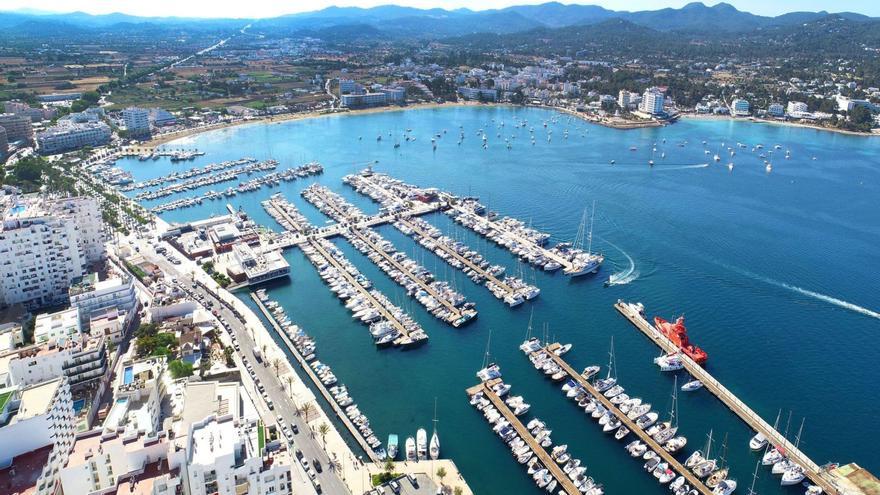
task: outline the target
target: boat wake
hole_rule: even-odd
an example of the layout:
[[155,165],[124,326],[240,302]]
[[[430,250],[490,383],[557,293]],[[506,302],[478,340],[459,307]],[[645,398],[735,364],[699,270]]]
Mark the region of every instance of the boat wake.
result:
[[628,266],[623,270],[611,275],[606,283],[608,286],[621,285],[625,285],[637,280],[640,274],[635,268],[635,264],[633,258],[630,256],[618,246],[604,238],[602,240],[616,249],[625,256],[628,262]]
[[655,167],[655,170],[676,170],[691,169],[706,168],[711,165],[708,163],[701,163],[703,164],[685,165],[679,166],[659,167]]
[[727,267],[744,275],[771,285],[791,291],[829,304],[873,318],[880,319],[880,313],[847,301],[797,286],[783,282],[742,269],[730,266]]

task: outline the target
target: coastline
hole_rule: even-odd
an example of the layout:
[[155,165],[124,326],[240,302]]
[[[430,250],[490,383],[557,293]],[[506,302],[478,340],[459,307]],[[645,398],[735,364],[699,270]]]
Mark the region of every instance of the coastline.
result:
[[221,123],[214,125],[188,129],[155,137],[149,141],[130,147],[135,148],[152,148],[184,138],[207,132],[245,125],[256,124],[271,124],[292,121],[343,115],[357,115],[392,112],[399,112],[408,110],[474,106],[512,106],[508,104],[490,104],[475,102],[451,102],[447,103],[419,103],[402,106],[388,106],[339,111],[329,111],[325,112],[317,111],[298,113],[292,113]]
[[751,117],[734,117],[723,115],[707,115],[699,114],[684,113],[680,114],[680,119],[723,121],[721,120],[738,121],[759,124],[768,124],[782,126],[786,126],[830,132],[846,135],[864,137],[880,137],[880,132],[872,132],[866,133],[807,124],[799,122],[783,121],[772,119],[766,119]]
[[[339,111],[317,111],[285,114],[247,119],[196,128],[187,129],[177,132],[159,136],[130,148],[154,148],[181,139],[212,131],[252,124],[270,124],[340,115],[359,115],[425,109],[478,106],[489,107],[512,107],[521,106],[554,110],[580,119],[585,122],[619,130],[629,130],[647,128],[664,127],[675,122],[646,121],[642,122],[630,121],[613,122],[600,119],[593,119],[583,113],[562,107],[550,106],[516,105],[508,103],[485,103],[463,101],[465,102],[419,103],[402,106],[388,106]],[[766,119],[734,117],[723,115],[710,115],[687,113],[680,113],[678,119],[705,120],[724,120],[795,127],[836,133],[845,135],[865,137],[880,137],[880,132],[866,133],[807,124],[799,122],[782,121]]]

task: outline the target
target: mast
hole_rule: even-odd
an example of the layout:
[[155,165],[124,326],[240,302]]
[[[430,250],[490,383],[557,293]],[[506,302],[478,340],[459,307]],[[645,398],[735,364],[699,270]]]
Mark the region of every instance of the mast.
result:
[[711,449],[712,441],[712,437],[713,431],[711,428],[709,434],[708,432],[706,448],[704,449],[705,453],[704,455],[704,459],[708,460],[709,458],[709,454]]
[[435,397],[434,404],[434,417],[432,421],[433,423],[433,433],[432,437],[437,435],[437,421],[438,423],[437,414],[437,397]]
[[590,228],[588,236],[588,248],[587,252],[592,255],[592,250],[591,245],[592,247],[593,231],[593,224],[596,205],[596,200],[593,201],[593,206],[591,214],[590,223]]
[[796,438],[795,444],[795,448],[798,448],[805,420],[803,417],[802,422],[797,435]]
[[613,334],[611,340],[611,344],[609,354],[608,374],[606,378],[612,378],[612,376],[616,377],[616,374],[614,362],[614,353]]
[[485,369],[489,364],[490,350],[490,346],[492,331],[490,327],[489,331],[486,348],[481,369]]
[[534,310],[534,306],[531,307],[531,308],[529,320],[527,328],[526,338],[523,340],[528,341],[531,337],[533,327],[532,326]]
[[757,461],[756,464],[755,470],[753,474],[753,479],[750,487],[746,495],[757,495],[757,492],[754,491],[754,487],[757,479],[758,466],[760,465],[760,461]]
[[720,463],[721,466],[724,467],[726,463],[727,447],[727,443],[728,435],[729,434],[725,433],[724,438],[722,445],[721,455],[719,457],[721,462]]
[[670,420],[671,426],[677,428],[678,424],[677,403],[677,375],[674,376],[674,381],[672,397],[672,407],[670,411]]

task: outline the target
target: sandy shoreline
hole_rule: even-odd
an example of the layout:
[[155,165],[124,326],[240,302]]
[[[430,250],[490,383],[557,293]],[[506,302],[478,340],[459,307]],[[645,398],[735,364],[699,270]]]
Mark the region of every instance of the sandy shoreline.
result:
[[189,129],[166,135],[158,136],[136,147],[152,148],[180,139],[204,133],[243,125],[279,123],[283,122],[342,115],[359,115],[392,112],[399,112],[418,109],[446,108],[472,106],[512,106],[507,104],[489,104],[474,102],[455,102],[453,103],[430,103],[412,104],[405,106],[389,106],[331,112],[315,112],[293,113],[222,123],[215,125]]
[[[474,106],[493,107],[515,107],[520,105],[503,103],[451,102],[449,103],[425,103],[402,106],[390,106],[331,112],[311,112],[286,114],[222,123],[215,125],[189,129],[171,134],[159,136],[136,147],[153,148],[180,139],[204,133],[243,125],[281,123],[282,122],[342,115],[357,115],[392,112],[401,112],[410,110]],[[796,127],[862,137],[880,137],[880,132],[865,133],[824,127],[801,123],[753,118],[737,118],[728,116],[681,113],[679,119],[704,120],[725,120]],[[654,122],[639,123],[635,122],[632,126],[615,125],[614,123],[594,120],[583,114],[565,108],[536,106],[536,108],[550,109],[576,117],[586,122],[614,129],[623,130],[657,127],[661,127],[668,124]]]

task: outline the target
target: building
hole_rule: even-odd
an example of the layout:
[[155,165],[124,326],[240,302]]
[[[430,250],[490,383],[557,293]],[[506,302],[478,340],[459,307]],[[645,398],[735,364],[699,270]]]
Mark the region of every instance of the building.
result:
[[732,115],[737,116],[746,116],[750,114],[750,105],[748,101],[744,99],[734,99],[731,104],[730,109]]
[[401,87],[396,87],[392,88],[384,88],[380,90],[386,95],[386,101],[390,104],[401,104],[405,103],[406,97],[406,89]]
[[865,99],[854,99],[838,95],[837,94],[836,99],[839,111],[848,112],[852,111],[855,107],[860,106],[867,108],[869,111],[874,112],[880,111],[880,108],[876,105]]
[[649,88],[644,93],[641,101],[639,105],[639,110],[647,114],[654,115],[659,115],[664,113],[664,96],[662,92],[656,88]]
[[103,314],[106,310],[115,309],[127,319],[133,315],[138,303],[136,295],[133,277],[127,274],[121,277],[114,276],[102,281],[99,278],[97,273],[92,273],[70,287],[68,292],[70,305],[79,309],[80,322],[84,325],[99,314]]
[[132,320],[130,313],[124,312],[114,307],[97,311],[93,313],[88,323],[89,327],[89,333],[92,335],[102,335],[107,339],[109,343],[116,344],[120,343],[124,335]]
[[4,128],[6,132],[6,137],[8,142],[12,142],[23,141],[27,143],[32,143],[34,136],[31,119],[30,118],[10,113],[0,114],[0,127]]
[[26,387],[15,387],[4,390],[0,388],[0,463],[0,485],[6,493],[18,493],[31,490],[38,495],[56,494],[58,479],[58,471],[65,465],[75,441],[75,430],[73,404],[70,389],[65,378],[57,379]]
[[9,147],[6,130],[2,127],[0,127],[0,163],[2,163],[7,157],[9,153]]
[[134,361],[122,359],[122,373],[117,376],[114,385],[114,399],[113,404],[103,424],[104,431],[108,433],[116,433],[125,437],[137,436],[138,433],[145,433],[150,436],[155,436],[160,430],[161,403],[166,395],[168,384],[167,365],[164,357],[153,357]]
[[150,137],[150,112],[146,109],[134,107],[130,107],[123,110],[122,115],[125,126],[129,134],[129,137]]
[[259,440],[262,436],[258,430],[264,426],[256,419],[237,420],[230,414],[220,415],[211,415],[190,425],[184,455],[185,462],[180,462],[181,475],[190,495],[209,495],[217,493],[260,495],[284,495],[292,493],[291,480],[291,458],[283,451],[277,452],[275,456],[264,456],[265,444]]
[[[0,354],[2,354],[12,350],[24,344],[24,336],[22,324],[15,322],[10,322],[0,325]],[[2,383],[2,379],[0,379],[0,383]]]
[[786,113],[795,116],[799,116],[808,113],[808,107],[806,103],[802,102],[794,101],[789,101],[786,109]]
[[785,113],[785,110],[782,104],[778,103],[773,103],[768,106],[767,112],[770,116],[777,117],[783,117]]
[[58,93],[42,95],[39,95],[38,98],[41,102],[50,102],[69,101],[73,101],[82,98],[82,92],[73,92],[71,93]]
[[387,105],[388,99],[386,93],[382,92],[378,92],[376,93],[350,94],[344,94],[340,96],[340,105],[343,107],[351,108],[377,106]]
[[37,122],[48,119],[54,118],[57,112],[54,108],[50,108],[46,109],[42,108],[34,108],[26,103],[15,101],[9,101],[4,104],[6,113],[9,113],[30,118],[32,122]]
[[347,94],[352,94],[363,93],[364,91],[362,86],[353,80],[339,78],[339,96]]
[[637,108],[641,100],[641,96],[637,93],[626,90],[620,90],[617,101],[618,105],[619,106],[624,109],[633,109]]
[[233,246],[231,257],[232,261],[228,266],[227,271],[232,280],[238,283],[256,284],[277,278],[288,277],[290,270],[290,266],[283,256],[280,250],[258,253],[246,243],[240,243]]
[[152,125],[158,127],[174,125],[177,123],[176,117],[169,112],[161,108],[154,108],[149,111],[149,119]]
[[10,195],[0,199],[0,209],[3,213],[2,226],[0,230],[0,306],[20,303],[30,309],[46,305],[68,302],[68,287],[87,273],[89,265],[105,256],[101,220],[96,199],[88,197],[57,199],[47,199],[36,196],[20,196]]
[[79,149],[88,146],[95,147],[109,144],[112,134],[110,127],[102,122],[90,122],[78,123],[68,120],[60,122],[55,126],[37,134],[37,142],[40,153],[46,155],[58,154]]
[[108,371],[108,359],[105,339],[103,335],[93,336],[83,333],[75,339],[45,342],[20,349],[8,354],[0,356],[0,375],[5,373],[8,383],[23,387],[64,377],[71,388],[76,388],[104,377]]
[[468,100],[497,101],[497,91],[494,89],[481,88],[459,87],[458,92],[464,99]]
[[79,315],[77,308],[72,308],[54,313],[47,313],[41,314],[36,317],[34,329],[34,342],[38,344],[45,343],[50,341],[59,342],[65,342],[69,340],[79,340],[82,332]]

